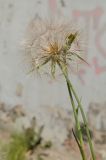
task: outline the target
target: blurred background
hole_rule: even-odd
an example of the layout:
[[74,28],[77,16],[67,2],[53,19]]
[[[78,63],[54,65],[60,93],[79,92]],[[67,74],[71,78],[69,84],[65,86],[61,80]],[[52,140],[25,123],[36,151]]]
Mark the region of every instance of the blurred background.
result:
[[[57,112],[61,113],[64,117],[68,117],[65,114],[66,111],[71,112],[71,108],[67,90],[66,86],[64,82],[61,78],[57,77],[56,80],[47,79],[43,78],[41,79],[34,75],[27,75],[24,69],[23,64],[24,63],[22,59],[23,53],[21,46],[21,44],[23,41],[26,33],[26,29],[32,20],[38,18],[52,17],[58,14],[67,19],[71,19],[78,23],[86,32],[86,50],[85,52],[86,58],[90,66],[84,65],[78,70],[77,74],[73,73],[70,77],[78,93],[81,98],[84,108],[87,113],[88,118],[92,121],[92,126],[95,126],[96,129],[106,131],[106,69],[106,0],[44,0],[0,0],[0,105],[2,109],[4,104],[8,109],[17,106],[23,106],[25,110],[37,116],[41,123],[47,123],[47,126],[52,115],[59,116]],[[63,128],[63,124],[59,122],[58,126]],[[51,119],[50,123],[56,125]]]
[[[91,67],[85,66],[78,71],[77,75],[74,74],[72,78],[73,82],[81,97],[86,109],[88,107],[90,102],[105,102],[106,96],[106,47],[105,43],[106,37],[106,24],[105,20],[106,12],[106,4],[105,0],[97,0],[87,1],[81,0],[77,1],[67,0],[68,1],[62,0],[23,0],[19,1],[15,0],[0,0],[0,36],[1,34],[0,43],[0,99],[10,104],[23,103],[28,107],[33,110],[40,105],[46,105],[50,104],[54,106],[55,105],[59,105],[63,107],[69,107],[68,99],[68,95],[67,91],[66,86],[59,82],[57,77],[57,81],[53,81],[37,80],[34,76],[33,78],[29,75],[27,75],[22,66],[23,61],[20,57],[21,53],[22,55],[21,44],[24,39],[26,29],[33,18],[37,18],[44,17],[49,17],[54,15],[58,13],[62,16],[66,16],[66,18],[70,17],[82,25],[82,28],[86,29],[86,37],[87,41],[85,42],[87,46],[85,53],[87,60]],[[18,87],[23,90],[22,97],[17,97],[15,93]]]

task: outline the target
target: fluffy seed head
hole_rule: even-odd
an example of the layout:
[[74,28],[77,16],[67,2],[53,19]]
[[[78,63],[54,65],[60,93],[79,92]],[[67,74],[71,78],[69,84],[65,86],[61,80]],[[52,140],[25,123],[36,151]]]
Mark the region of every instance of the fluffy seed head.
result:
[[30,68],[29,72],[34,72],[32,71],[43,69],[45,68],[44,65],[47,66],[45,71],[49,70],[48,72],[52,74],[53,77],[55,75],[56,67],[60,63],[65,66],[66,69],[77,59],[85,61],[84,60],[80,55],[81,52],[79,36],[80,35],[78,30],[75,28],[73,28],[71,24],[66,22],[56,22],[56,23],[52,21],[51,23],[46,21],[44,21],[41,19],[35,19],[37,20],[33,20],[28,29],[27,34],[27,38],[24,44],[25,44],[25,53],[27,58],[29,62]]

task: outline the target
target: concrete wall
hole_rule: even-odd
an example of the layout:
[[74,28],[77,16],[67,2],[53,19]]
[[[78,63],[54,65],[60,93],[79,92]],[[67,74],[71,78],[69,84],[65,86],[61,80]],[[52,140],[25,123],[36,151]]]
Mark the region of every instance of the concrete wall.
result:
[[87,59],[91,67],[84,66],[79,71],[77,75],[72,75],[72,80],[75,86],[78,91],[80,97],[82,97],[82,102],[86,109],[91,101],[102,102],[106,101],[106,44],[105,46],[106,38],[106,1],[104,0],[67,0],[19,0],[0,0],[0,100],[5,102],[10,105],[22,104],[26,107],[31,110],[36,110],[40,106],[46,105],[55,106],[59,106],[69,108],[69,101],[66,86],[63,81],[58,77],[56,81],[36,78],[36,76],[30,76],[25,73],[23,66],[23,62],[21,58],[23,53],[22,52],[20,45],[24,38],[26,28],[31,20],[38,15],[43,16],[53,15],[57,12],[62,15],[68,16],[79,22],[82,26],[86,28],[87,42],[88,48],[86,52]]

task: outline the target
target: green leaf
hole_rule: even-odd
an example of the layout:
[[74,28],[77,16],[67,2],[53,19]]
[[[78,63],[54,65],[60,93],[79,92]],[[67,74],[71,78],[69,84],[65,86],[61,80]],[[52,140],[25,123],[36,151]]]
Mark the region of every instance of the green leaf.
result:
[[68,37],[67,43],[70,47],[71,45],[76,38],[76,37],[78,33],[77,32],[73,34],[71,33]]
[[51,61],[51,73],[53,77],[54,79],[55,77],[56,66],[56,62],[52,60]]
[[82,61],[88,65],[90,64],[80,56],[78,54],[74,53],[71,53],[74,55]]
[[43,62],[36,67],[37,69],[41,69],[39,68],[46,64],[50,61],[51,57],[50,57],[45,60],[43,61],[45,62]]
[[80,110],[78,110],[79,108],[78,106],[76,109],[77,116],[78,115],[78,111]]

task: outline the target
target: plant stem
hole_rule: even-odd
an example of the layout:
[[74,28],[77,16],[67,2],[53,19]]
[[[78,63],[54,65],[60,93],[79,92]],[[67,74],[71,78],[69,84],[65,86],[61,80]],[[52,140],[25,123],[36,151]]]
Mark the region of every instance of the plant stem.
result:
[[96,158],[94,152],[93,146],[90,135],[88,125],[84,111],[79,99],[73,87],[73,86],[70,81],[66,76],[65,79],[66,77],[66,81],[68,81],[71,91],[72,89],[73,95],[74,95],[80,109],[82,116],[84,122],[87,135],[90,148],[92,156],[92,159],[95,160],[96,160]]
[[80,124],[78,120],[78,115],[77,114],[75,105],[72,95],[69,85],[68,81],[67,84],[67,85],[70,98],[73,110],[74,114],[74,116],[75,120],[78,133],[79,138],[78,136],[79,140],[77,143],[79,142],[79,146],[78,144],[82,157],[83,160],[86,160],[86,158],[84,150],[84,145],[81,131]]
[[86,156],[84,150],[84,145],[82,135],[80,124],[79,120],[78,119],[78,114],[77,113],[75,104],[73,99],[72,92],[70,86],[69,80],[68,79],[68,75],[65,71],[63,66],[59,63],[58,62],[60,69],[61,69],[66,80],[68,90],[71,102],[71,103],[73,110],[75,120],[78,134],[78,138],[77,141],[80,152],[82,156],[82,159],[85,160],[86,160]]

